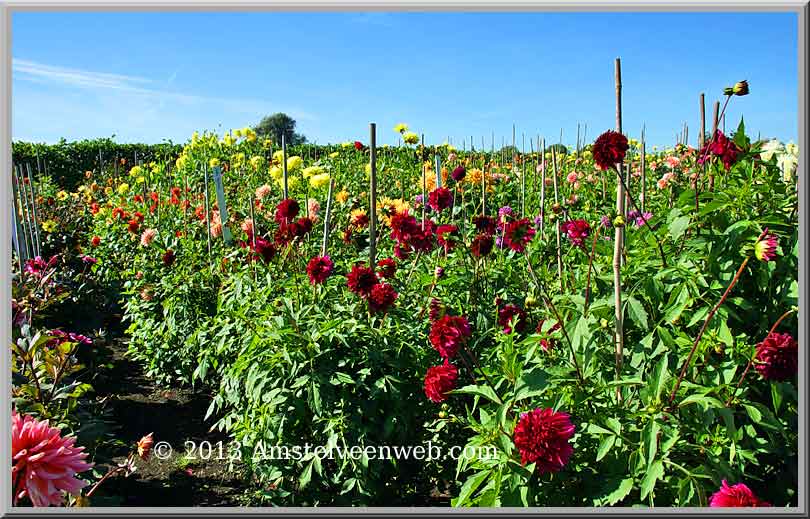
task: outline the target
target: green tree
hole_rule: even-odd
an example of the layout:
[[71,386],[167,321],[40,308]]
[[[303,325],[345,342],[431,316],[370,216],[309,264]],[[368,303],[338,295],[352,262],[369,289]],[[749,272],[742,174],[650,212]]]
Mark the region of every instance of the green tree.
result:
[[281,140],[283,134],[288,145],[304,144],[307,140],[306,137],[301,134],[295,132],[296,124],[296,120],[284,113],[279,112],[272,115],[266,116],[255,126],[254,130],[260,138],[270,138],[273,142],[274,146],[281,146]]

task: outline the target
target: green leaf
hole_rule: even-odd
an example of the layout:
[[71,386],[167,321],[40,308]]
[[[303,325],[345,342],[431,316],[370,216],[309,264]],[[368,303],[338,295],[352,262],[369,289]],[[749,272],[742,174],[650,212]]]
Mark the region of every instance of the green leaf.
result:
[[604,497],[608,505],[614,505],[621,501],[629,495],[633,487],[634,481],[632,477],[624,479],[618,484],[617,488]]
[[500,399],[490,386],[468,385],[450,392],[455,394],[459,393],[466,394],[471,394],[483,397],[495,403],[502,403]]
[[596,457],[596,461],[600,461],[610,450],[615,444],[616,436],[614,435],[609,435],[603,439],[598,448]]
[[491,472],[484,470],[486,471],[481,471],[468,478],[461,487],[458,497],[454,501],[452,506],[457,507],[467,504],[469,498],[480,486]]
[[640,327],[645,330],[649,329],[648,319],[648,315],[641,302],[633,297],[628,298],[629,311],[629,315],[634,322]]
[[685,215],[679,217],[672,221],[669,225],[669,232],[675,242],[684,234],[687,229],[689,225],[691,217]]
[[644,428],[642,432],[642,438],[647,464],[647,469],[649,470],[658,452],[658,434],[660,430],[660,426],[655,420],[651,420]]
[[641,482],[641,493],[640,497],[643,501],[653,490],[657,481],[663,477],[664,473],[664,468],[662,460],[655,460],[648,468]]
[[516,385],[514,401],[517,401],[539,395],[544,391],[548,384],[548,377],[546,372],[539,368],[528,372],[524,372]]

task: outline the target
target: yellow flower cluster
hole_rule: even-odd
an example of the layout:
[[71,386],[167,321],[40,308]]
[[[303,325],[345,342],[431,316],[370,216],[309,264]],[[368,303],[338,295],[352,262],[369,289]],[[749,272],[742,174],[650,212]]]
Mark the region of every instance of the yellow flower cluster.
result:
[[419,137],[416,133],[412,132],[405,132],[403,135],[403,141],[407,144],[415,144],[419,143],[420,138]]
[[342,204],[345,204],[348,199],[349,195],[345,188],[338,192],[335,196],[335,200]]
[[409,130],[408,125],[404,123],[400,123],[396,125],[395,124],[394,131],[398,133],[403,134]]

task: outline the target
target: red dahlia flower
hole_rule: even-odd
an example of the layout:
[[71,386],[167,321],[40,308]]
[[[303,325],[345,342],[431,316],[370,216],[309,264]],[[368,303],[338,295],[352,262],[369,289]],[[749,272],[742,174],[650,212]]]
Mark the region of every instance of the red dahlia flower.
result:
[[795,375],[798,367],[798,343],[790,334],[773,332],[756,346],[755,367],[762,377],[767,380],[783,381]]
[[355,149],[358,150],[362,150],[363,148],[363,144],[359,141],[355,141],[354,144]]
[[347,277],[347,283],[349,290],[363,298],[368,298],[371,294],[372,289],[377,283],[377,278],[373,270],[362,265],[354,265],[349,273]]
[[60,506],[63,501],[63,491],[77,496],[80,490],[88,484],[74,477],[76,474],[90,469],[93,465],[83,461],[87,456],[82,447],[75,447],[75,437],[62,437],[59,429],[50,426],[48,421],[39,421],[27,415],[21,416],[12,408],[11,419],[11,478],[14,506],[21,499],[27,496],[35,507]]
[[722,480],[722,485],[720,489],[711,496],[709,503],[710,507],[770,507],[770,504],[757,498],[749,488],[745,484],[741,483],[729,486],[726,480]]
[[728,170],[736,161],[742,150],[730,139],[729,139],[718,129],[714,139],[707,141],[700,153],[700,159],[698,159],[698,164],[703,164],[709,159],[711,155],[718,157],[722,160],[725,169]]
[[496,230],[496,222],[495,218],[488,216],[480,215],[473,218],[473,222],[476,228],[479,233],[490,234],[494,234]]
[[429,194],[428,204],[434,211],[439,212],[450,207],[453,201],[453,194],[447,187],[438,187]]
[[377,283],[372,287],[368,301],[369,303],[369,308],[372,313],[386,313],[394,303],[398,295],[394,288],[389,283]]
[[603,170],[607,170],[624,161],[625,154],[629,147],[627,138],[623,134],[609,130],[597,138],[593,145],[592,153],[595,161],[598,167]]
[[164,265],[168,267],[169,266],[171,266],[174,262],[176,258],[174,251],[170,249],[167,249],[165,253],[163,254],[162,259]]
[[91,243],[93,247],[95,247],[99,246],[101,242],[101,238],[98,236],[93,236],[91,240]]
[[288,198],[281,201],[277,206],[275,216],[276,221],[280,223],[285,223],[295,218],[298,214],[300,210],[300,206],[296,200]]
[[561,229],[575,246],[581,247],[585,246],[584,240],[588,237],[591,227],[587,221],[581,219],[577,220],[570,220],[565,222],[561,225]]
[[459,182],[465,178],[466,174],[466,170],[463,166],[459,166],[453,170],[451,174],[451,177],[457,182]]
[[536,233],[528,218],[508,222],[504,229],[504,243],[514,251],[519,252],[524,252],[527,244],[532,240]]
[[498,323],[503,329],[504,333],[508,334],[512,333],[512,328],[509,322],[514,322],[514,325],[517,332],[524,332],[527,325],[527,314],[524,310],[517,306],[512,304],[508,304],[498,311]]
[[539,473],[558,472],[567,464],[573,452],[573,448],[569,443],[570,438],[574,435],[575,427],[571,422],[568,414],[563,412],[557,412],[549,408],[538,408],[533,411],[522,414],[514,430],[514,442],[521,455],[521,461],[523,465],[536,463]]
[[460,347],[465,344],[471,334],[470,326],[466,318],[461,316],[450,316],[446,315],[433,322],[429,337],[431,343],[444,359],[451,359],[457,352]]
[[378,275],[379,277],[385,279],[389,279],[394,277],[396,273],[397,268],[396,261],[392,258],[385,258],[377,261]]
[[133,219],[128,222],[128,224],[127,228],[130,233],[137,233],[139,229],[139,223],[137,219]]
[[333,272],[334,265],[329,256],[314,256],[308,263],[306,268],[311,284],[322,284]]
[[470,246],[471,252],[476,258],[487,256],[492,251],[494,244],[494,238],[489,234],[479,234],[474,237]]
[[439,225],[436,231],[438,242],[444,249],[446,254],[457,245],[458,231],[458,227],[454,225]]
[[430,367],[427,371],[424,382],[424,390],[426,395],[432,402],[439,403],[447,399],[447,393],[455,388],[458,377],[458,371],[456,367],[446,361],[443,365]]

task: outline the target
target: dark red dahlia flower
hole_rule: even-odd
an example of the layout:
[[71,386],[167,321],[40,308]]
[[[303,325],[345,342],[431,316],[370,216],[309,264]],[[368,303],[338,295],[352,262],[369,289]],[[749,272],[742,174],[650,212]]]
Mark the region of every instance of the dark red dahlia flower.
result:
[[377,261],[378,275],[379,277],[385,279],[389,279],[394,277],[396,273],[397,267],[396,261],[392,258],[385,258]]
[[585,243],[584,240],[588,237],[591,227],[587,221],[580,219],[578,220],[571,220],[564,222],[561,226],[561,230],[576,247],[585,247]]
[[453,249],[457,245],[458,231],[458,227],[454,225],[440,225],[436,230],[436,235],[439,243],[444,249],[446,253]]
[[538,408],[533,411],[522,414],[514,430],[514,442],[520,453],[522,465],[535,463],[539,473],[558,472],[567,464],[573,452],[573,448],[569,442],[575,431],[575,427],[571,422],[568,414],[563,412],[556,412],[550,408]]
[[522,219],[508,222],[504,229],[504,243],[516,252],[524,252],[526,245],[534,238],[536,231],[527,217]]
[[174,262],[176,258],[174,251],[170,249],[167,249],[165,253],[163,254],[162,259],[164,265],[168,267],[169,266],[171,266]]
[[783,381],[795,375],[798,368],[798,342],[788,333],[779,333],[773,332],[756,346],[755,367],[762,377],[767,380]]
[[593,145],[592,152],[595,162],[600,169],[605,170],[609,169],[617,164],[622,163],[629,147],[627,138],[623,134],[610,130],[608,130],[597,138]]
[[465,178],[466,174],[466,169],[462,166],[458,166],[452,171],[451,176],[456,182],[460,182],[461,181]]
[[484,257],[491,253],[494,245],[494,240],[491,234],[478,234],[473,239],[470,246],[471,253],[477,258]]
[[377,283],[372,287],[368,301],[369,303],[369,310],[373,313],[386,313],[394,303],[399,294],[394,289],[390,284],[382,282],[384,283]]
[[[547,353],[551,351],[556,343],[554,339],[548,336],[541,339],[540,342],[541,348]],[[545,321],[543,318],[538,323],[536,328],[535,333],[542,334],[542,328]],[[560,329],[560,325],[557,321],[548,331],[547,333],[550,334]]]
[[359,141],[355,141],[354,144],[355,149],[358,150],[362,150],[363,148],[363,144]]
[[296,217],[300,211],[300,207],[298,203],[295,199],[288,199],[281,200],[277,206],[275,216],[276,220],[280,223],[285,223]]
[[494,234],[496,230],[496,222],[495,218],[488,216],[480,215],[473,218],[473,222],[478,232],[488,234]]
[[130,233],[137,233],[139,229],[139,224],[138,220],[133,218],[133,219],[128,222],[128,226],[127,228]]
[[251,239],[251,249],[262,258],[265,263],[269,263],[273,258],[277,251],[274,243],[270,241],[263,238],[257,237],[256,239],[255,248]]
[[306,268],[311,284],[322,284],[333,272],[334,265],[329,256],[314,256],[308,263]]
[[465,344],[471,334],[470,326],[466,318],[462,316],[450,316],[446,315],[433,322],[429,337],[431,343],[444,359],[451,359],[457,352],[460,347]]
[[91,243],[93,247],[95,247],[99,246],[101,242],[101,238],[98,236],[93,236],[91,240]]
[[703,164],[712,156],[719,157],[722,161],[727,171],[736,161],[739,155],[742,151],[733,141],[726,136],[718,129],[714,138],[706,142],[700,153],[700,157],[697,164]]
[[439,212],[450,207],[453,201],[453,194],[447,187],[438,187],[429,194],[428,204],[434,211]]
[[433,366],[428,369],[425,377],[424,386],[424,390],[426,395],[432,402],[439,403],[447,399],[447,393],[455,388],[458,377],[458,371],[456,367],[446,361],[443,365]]
[[406,243],[410,240],[411,236],[418,233],[421,229],[414,216],[410,215],[406,212],[396,213],[391,216],[390,225],[392,230],[391,234],[391,238],[399,243]]
[[512,304],[508,304],[498,310],[498,323],[503,329],[504,333],[512,333],[512,328],[509,322],[513,322],[516,331],[521,332],[525,331],[527,324],[527,314],[524,310],[517,306]]
[[741,483],[729,486],[726,480],[722,480],[722,485],[720,489],[711,496],[709,503],[710,507],[771,507],[770,503],[763,501],[756,497],[753,493],[745,484]]
[[363,298],[369,297],[373,288],[377,283],[377,278],[375,272],[371,269],[365,266],[359,264],[353,266],[347,277],[347,285],[352,292]]

